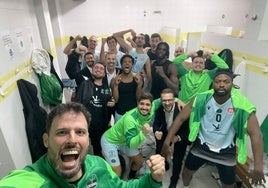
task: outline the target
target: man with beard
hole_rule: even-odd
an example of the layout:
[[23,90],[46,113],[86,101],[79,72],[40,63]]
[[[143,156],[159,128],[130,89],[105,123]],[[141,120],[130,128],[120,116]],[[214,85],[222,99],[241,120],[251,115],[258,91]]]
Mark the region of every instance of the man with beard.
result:
[[89,79],[83,82],[82,83],[79,88],[76,96],[75,101],[84,104],[92,116],[92,120],[91,120],[89,128],[89,132],[91,135],[91,140],[94,152],[95,155],[102,156],[101,149],[100,140],[102,135],[108,128],[108,127],[113,109],[115,103],[111,95],[110,89],[107,83],[102,82],[105,75],[105,66],[100,63],[95,63],[92,68],[92,74],[93,80]]
[[92,68],[94,64],[94,54],[93,54],[90,52],[86,52],[84,55],[84,60],[86,63],[86,67],[82,69],[82,70],[78,72],[75,78],[75,79],[77,86],[78,87],[79,87],[81,83],[85,80],[90,79],[92,80]]
[[118,154],[118,150],[122,151],[125,154],[130,158],[132,162],[130,172],[128,176],[129,179],[134,179],[138,170],[142,167],[143,162],[143,158],[138,148],[145,140],[148,133],[150,133],[151,129],[150,125],[148,124],[151,120],[154,114],[154,112],[160,105],[160,100],[155,100],[153,103],[153,96],[149,93],[143,93],[137,101],[137,107],[131,110],[126,113],[108,130],[104,133],[101,139],[101,143],[103,155],[114,171],[120,177],[122,172]]
[[[177,74],[179,78],[180,82],[179,98],[186,104],[197,94],[209,90],[214,76],[217,69],[219,68],[223,69],[227,69],[229,68],[225,61],[216,54],[211,54],[211,53],[199,50],[200,51],[194,52],[189,53],[191,54],[184,54],[184,53],[177,56],[173,61],[173,62],[177,68]],[[205,60],[207,59],[211,59],[211,61],[215,63],[216,67],[215,69],[211,70],[205,70]],[[186,68],[184,61],[191,56],[192,61],[192,65],[190,69]]]
[[[145,43],[145,35],[141,33],[140,33],[136,35],[136,33],[133,29],[129,29],[127,30],[118,32],[113,34],[113,35],[121,46],[125,49],[127,50],[128,54],[132,56],[134,58],[134,62],[132,70],[132,72],[136,74],[141,74],[143,67],[146,72],[147,77],[146,81],[143,86],[143,90],[144,90],[148,87],[151,82],[151,66],[150,59],[146,52],[144,52],[144,48],[143,47]],[[136,46],[134,47],[128,43],[124,40],[124,35],[130,32],[133,37],[135,37],[134,41]]]
[[157,59],[156,50],[158,44],[160,44],[158,43],[162,41],[161,37],[159,33],[153,33],[150,38],[150,47],[145,48],[146,52],[147,50],[147,55],[148,55],[151,61],[151,63]]
[[[106,58],[106,54],[109,53],[114,53],[116,56],[116,62],[115,67],[120,69],[121,68],[120,61],[120,60],[125,53],[124,53],[117,49],[117,43],[118,45],[116,38],[114,36],[110,36],[106,38],[102,38],[101,50],[100,54],[101,60],[101,62],[104,62]],[[108,51],[105,51],[105,45],[106,43],[108,47]]]
[[151,92],[154,98],[155,99],[160,97],[160,94],[163,89],[168,88],[172,89],[175,94],[179,93],[178,92],[178,86],[177,69],[175,65],[170,61],[168,60],[169,54],[169,45],[165,42],[160,42],[157,46],[156,50],[157,60],[153,63],[151,67],[152,79],[152,83]]
[[169,148],[175,134],[180,128],[183,122],[190,117],[190,131],[188,139],[194,143],[187,157],[182,174],[182,178],[184,187],[189,187],[190,182],[195,172],[204,164],[208,161],[215,163],[218,170],[221,183],[223,188],[234,188],[236,174],[235,170],[236,164],[236,152],[237,154],[237,161],[242,164],[246,163],[247,159],[247,135],[249,135],[251,143],[254,160],[254,168],[250,173],[250,177],[253,185],[260,184],[265,180],[263,172],[263,145],[262,136],[256,116],[256,109],[252,103],[236,89],[232,87],[234,75],[229,69],[219,69],[215,74],[213,82],[213,89],[199,94],[186,105],[176,118],[171,127],[165,141],[161,152],[165,155],[169,152]]
[[[87,44],[84,44],[84,46],[81,42],[81,45],[78,46],[76,45],[79,40],[80,42],[83,38],[79,35],[78,35],[72,39],[67,45],[64,49],[63,53],[69,56],[75,51],[80,51],[76,49],[82,48],[84,52],[92,52],[90,53],[94,54],[94,61],[95,63],[99,62],[100,58],[100,52],[96,50],[97,44],[98,46],[98,41],[97,36],[93,35],[87,40]],[[77,48],[74,48],[75,47]],[[83,65],[82,66],[83,68]]]
[[106,82],[110,88],[111,86],[110,84],[112,79],[121,72],[121,69],[120,68],[116,68],[116,56],[115,54],[111,52],[107,52],[105,56],[105,62],[106,72],[104,80],[105,84]]
[[83,55],[87,52],[91,52],[93,55],[94,59],[94,63],[95,63],[99,62],[100,58],[100,52],[96,50],[97,43],[98,41],[96,36],[92,35],[89,39],[85,38],[87,41],[87,44],[82,44],[77,46],[77,42],[80,41],[82,42],[83,38],[79,35],[78,35],[70,41],[64,49],[64,54],[68,55],[68,60],[66,65],[65,70],[67,74],[70,79],[75,79],[76,76],[78,72],[82,69],[86,67],[85,58],[84,60]]
[[46,131],[43,136],[43,140],[44,144],[47,148],[47,154],[43,155],[38,161],[31,165],[27,166],[22,170],[16,170],[12,172],[7,176],[0,180],[0,187],[48,187],[69,188],[73,187],[84,188],[110,187],[121,188],[132,188],[136,187],[147,188],[159,188],[163,185],[161,182],[165,173],[164,166],[164,159],[159,155],[154,155],[146,162],[150,168],[151,172],[146,174],[138,180],[130,181],[126,182],[122,180],[114,173],[109,165],[100,157],[89,155],[87,153],[90,142],[88,128],[90,121],[90,115],[83,105],[76,103],[68,103],[66,104],[60,104],[52,110],[48,116],[46,127]]
[[[116,56],[115,54],[111,52],[107,52],[105,56],[105,65],[106,73],[104,78],[103,79],[103,84],[106,84],[110,89],[111,92],[111,80],[118,75],[121,71],[121,69],[115,67],[116,63]],[[115,105],[110,111],[114,118],[115,114]],[[109,125],[113,124],[112,123],[112,116],[110,119]],[[114,97],[111,98],[114,99]]]

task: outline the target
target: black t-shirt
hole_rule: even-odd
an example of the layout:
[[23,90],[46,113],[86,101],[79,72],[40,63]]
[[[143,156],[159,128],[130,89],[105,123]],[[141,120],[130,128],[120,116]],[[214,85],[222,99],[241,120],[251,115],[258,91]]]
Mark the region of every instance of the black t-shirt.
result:
[[152,64],[151,68],[152,80],[151,94],[153,95],[154,99],[160,98],[160,94],[163,89],[167,88],[167,86],[162,77],[157,73],[156,72],[156,66],[162,66],[165,74],[166,74],[168,78],[170,76],[168,70],[169,65],[173,63],[172,62],[168,60],[164,63],[160,64],[156,61]]
[[103,129],[107,127],[108,126],[106,118],[107,108],[107,102],[111,99],[111,95],[109,87],[105,86],[107,85],[98,86],[94,84],[93,93],[92,97],[91,97],[89,102],[87,108],[91,114],[91,121],[89,129],[91,131],[95,131]]
[[136,95],[137,85],[137,84],[133,77],[133,79],[132,82],[128,83],[120,82],[118,88],[119,93],[119,97],[118,101],[116,105],[116,112],[121,115],[123,115],[125,112],[130,110],[136,107],[137,105]]
[[158,59],[157,58],[156,54],[151,51],[151,49],[149,49],[147,53],[147,54],[152,62],[152,60],[154,60]]

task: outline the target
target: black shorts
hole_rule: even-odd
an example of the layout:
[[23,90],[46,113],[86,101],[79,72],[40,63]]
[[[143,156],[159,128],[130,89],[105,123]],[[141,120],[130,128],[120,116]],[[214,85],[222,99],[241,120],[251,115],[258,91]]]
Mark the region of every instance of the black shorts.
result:
[[[236,175],[236,171],[235,173],[236,167],[237,166],[228,166],[215,163],[216,166],[218,171],[221,182],[227,185],[231,185],[235,183]],[[206,160],[196,156],[189,152],[189,153],[186,160],[185,165],[186,168],[193,171],[196,171],[203,165],[207,162],[210,162]]]

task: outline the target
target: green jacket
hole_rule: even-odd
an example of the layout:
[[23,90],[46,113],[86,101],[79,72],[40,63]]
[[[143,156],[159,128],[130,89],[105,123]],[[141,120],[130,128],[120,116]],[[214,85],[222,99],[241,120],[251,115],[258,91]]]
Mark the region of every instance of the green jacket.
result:
[[139,179],[134,180],[126,182],[122,180],[114,173],[109,164],[105,162],[102,158],[95,156],[87,155],[85,161],[85,171],[83,177],[78,181],[76,185],[69,183],[63,178],[58,175],[51,166],[48,161],[46,155],[44,155],[35,163],[33,165],[27,166],[22,170],[15,170],[1,180],[0,181],[0,187],[6,187],[12,188],[16,187],[27,188],[85,188],[89,187],[100,188],[110,187],[113,188],[161,188],[162,184],[154,181],[149,173],[147,173]]
[[185,54],[183,54],[173,59],[173,63],[177,66],[180,83],[181,88],[179,94],[179,98],[185,103],[186,103],[190,102],[193,97],[197,94],[209,90],[209,88],[213,80],[215,73],[218,68],[223,68],[228,69],[228,66],[223,59],[221,59],[218,55],[214,54],[211,58],[211,60],[215,63],[217,67],[215,69],[211,70],[204,70],[199,74],[195,73],[192,69],[189,70],[185,68],[182,64],[183,61],[189,57]]
[[145,116],[141,115],[137,107],[127,112],[109,129],[104,133],[107,140],[111,143],[117,145],[125,145],[129,147],[130,149],[137,148],[146,138],[146,137],[142,132],[142,128],[145,123],[149,123],[151,120],[153,116],[155,111],[159,108],[161,104],[160,99],[157,99],[153,101],[151,110],[150,110],[149,114]]
[[[237,144],[238,148],[238,152],[237,161],[242,164],[246,163],[247,157],[247,147],[246,143],[247,133],[247,121],[251,113],[256,111],[256,109],[254,105],[244,96],[236,89],[233,88],[231,92],[231,98],[234,109],[234,117],[232,121],[232,125],[235,131],[236,135]],[[195,140],[198,134],[200,125],[201,118],[205,115],[206,109],[206,105],[209,100],[213,95],[214,91],[213,90],[209,90],[209,91],[198,94],[195,99],[193,104],[191,113],[190,118],[190,133],[188,139],[192,142]]]

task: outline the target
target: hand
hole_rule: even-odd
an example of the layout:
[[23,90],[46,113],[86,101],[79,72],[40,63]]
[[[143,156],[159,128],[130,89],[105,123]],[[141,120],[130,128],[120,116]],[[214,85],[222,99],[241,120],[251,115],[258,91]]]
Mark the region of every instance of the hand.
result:
[[161,140],[162,136],[163,136],[163,132],[161,131],[156,131],[155,134],[155,136],[157,140]]
[[147,123],[145,123],[142,128],[142,133],[146,136],[149,132],[150,134],[151,129],[152,130],[151,126]]
[[152,48],[150,47],[145,47],[144,49],[144,53],[146,53]]
[[114,84],[118,86],[121,81],[121,76],[122,75],[118,74],[114,77],[115,82],[114,80]]
[[165,74],[162,66],[155,66],[156,73],[160,75],[162,78],[166,76]]
[[255,170],[250,171],[249,175],[251,179],[251,184],[254,185],[262,185],[260,184],[266,183],[265,177],[264,176],[263,171],[258,171],[254,169]]
[[111,99],[107,102],[107,106],[110,107],[114,107],[115,105],[115,101],[113,97],[111,97]]
[[192,52],[188,54],[188,58],[189,57],[193,58],[199,55],[195,52]]
[[130,29],[130,32],[133,38],[134,37],[136,36],[136,32],[132,29]]
[[178,103],[177,104],[179,111],[183,110],[182,109],[186,104],[180,100],[176,102]]
[[102,44],[105,44],[106,40],[106,38],[102,38]]
[[166,139],[164,143],[163,144],[161,152],[161,155],[166,158],[171,154],[171,152],[170,141]]
[[152,155],[146,162],[150,169],[152,178],[157,182],[162,182],[165,172],[165,158],[158,154],[156,155]]
[[209,52],[207,51],[204,51],[203,56],[203,58],[208,59],[213,55]]
[[85,46],[81,45],[80,45],[75,49],[75,53],[76,52],[79,54],[83,54],[87,52],[87,48]]
[[175,135],[173,139],[173,143],[180,142],[181,141],[181,137],[179,135]]
[[82,36],[81,35],[78,35],[74,38],[76,41],[81,40],[82,40]]
[[134,79],[137,84],[137,85],[141,86],[143,82],[142,77],[140,74],[135,74]]
[[127,37],[126,40],[131,43],[133,41],[131,37]]

